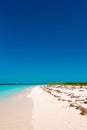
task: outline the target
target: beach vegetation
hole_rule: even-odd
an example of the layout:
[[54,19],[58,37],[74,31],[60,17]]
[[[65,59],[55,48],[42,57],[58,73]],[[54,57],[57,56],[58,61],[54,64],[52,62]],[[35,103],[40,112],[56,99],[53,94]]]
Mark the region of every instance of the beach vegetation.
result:
[[47,84],[51,86],[58,85],[66,85],[79,86],[87,86],[87,82],[51,82]]

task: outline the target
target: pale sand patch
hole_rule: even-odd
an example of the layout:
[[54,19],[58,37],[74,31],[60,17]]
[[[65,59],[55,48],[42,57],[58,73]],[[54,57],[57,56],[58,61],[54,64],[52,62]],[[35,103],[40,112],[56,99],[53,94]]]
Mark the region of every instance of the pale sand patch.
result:
[[80,115],[78,110],[68,107],[67,106],[66,102],[59,101],[54,97],[40,88],[41,87],[35,87],[37,88],[33,88],[31,93],[26,96],[30,98],[33,100],[34,107],[33,105],[32,123],[34,130],[87,130],[87,118],[86,116],[82,116]]
[[30,91],[30,89],[28,89],[16,95],[10,97],[4,100],[0,101],[0,130],[33,130],[31,122],[32,120],[32,112],[33,104],[32,99],[28,98],[30,99],[26,98],[26,96]]

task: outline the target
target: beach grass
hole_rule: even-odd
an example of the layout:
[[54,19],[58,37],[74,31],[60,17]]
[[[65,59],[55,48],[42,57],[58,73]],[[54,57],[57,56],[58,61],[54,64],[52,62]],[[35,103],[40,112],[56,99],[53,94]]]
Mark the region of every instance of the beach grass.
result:
[[64,85],[67,86],[65,85],[76,86],[87,86],[87,82],[51,82],[47,84],[50,86],[60,85]]

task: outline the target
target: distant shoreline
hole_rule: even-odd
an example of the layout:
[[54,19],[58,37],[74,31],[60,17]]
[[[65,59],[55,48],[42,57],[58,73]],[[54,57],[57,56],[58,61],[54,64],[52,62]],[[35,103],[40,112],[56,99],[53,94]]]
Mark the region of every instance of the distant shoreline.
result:
[[13,83],[0,83],[0,85],[78,85],[76,86],[81,85],[87,85],[87,81],[82,82],[81,80],[81,82],[79,81],[75,82],[55,82],[41,83],[17,83],[19,82]]
[[1,85],[44,85],[45,84],[45,85],[49,83],[1,83],[0,84]]

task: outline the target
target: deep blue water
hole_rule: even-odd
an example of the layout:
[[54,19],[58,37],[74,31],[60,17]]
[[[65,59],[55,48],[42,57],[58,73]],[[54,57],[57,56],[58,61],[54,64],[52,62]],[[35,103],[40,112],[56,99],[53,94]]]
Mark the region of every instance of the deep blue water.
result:
[[37,86],[35,85],[0,85],[0,99],[5,98],[20,91],[24,89],[32,86]]

